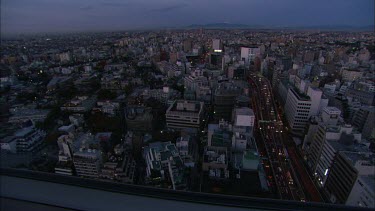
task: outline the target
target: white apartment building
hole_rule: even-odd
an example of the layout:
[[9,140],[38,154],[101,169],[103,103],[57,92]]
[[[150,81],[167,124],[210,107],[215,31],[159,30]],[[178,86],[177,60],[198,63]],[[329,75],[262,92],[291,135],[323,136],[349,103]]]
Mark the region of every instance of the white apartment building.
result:
[[310,116],[310,111],[312,102],[311,101],[309,97],[303,94],[298,93],[297,91],[292,88],[291,87],[288,91],[287,98],[285,106],[285,112],[287,120],[293,132],[298,133],[302,133],[305,129],[308,120]]
[[255,120],[255,116],[253,110],[249,108],[245,107],[241,107],[243,108],[235,108],[233,112],[233,118],[232,116],[233,126],[233,132],[239,132],[251,135],[253,134],[253,129]]
[[100,151],[95,149],[88,149],[80,148],[80,150],[79,151],[74,153],[73,160],[74,165],[78,176],[85,177],[97,178],[99,175],[99,173],[102,161]]
[[241,61],[242,59],[245,63],[249,64],[251,60],[252,61],[255,57],[260,55],[260,48],[258,47],[241,47]]
[[304,134],[308,121],[310,117],[319,114],[320,103],[322,92],[321,90],[309,87],[307,90],[307,95],[301,92],[299,92],[293,88],[289,88],[286,101],[285,108],[286,117],[289,124],[294,134],[300,134],[300,135]]
[[323,123],[327,125],[337,125],[339,119],[341,114],[341,112],[338,108],[334,107],[325,107],[320,114],[320,116],[312,116],[309,120],[309,128],[307,133],[304,138],[303,147],[301,148],[307,152],[308,152],[312,141],[318,129],[319,125],[319,124]]
[[207,78],[203,76],[203,71],[199,69],[197,69],[193,71],[192,70],[191,75],[185,77],[184,79],[184,83],[185,89],[191,90],[195,92],[196,91],[198,87],[207,86],[209,85],[208,82]]

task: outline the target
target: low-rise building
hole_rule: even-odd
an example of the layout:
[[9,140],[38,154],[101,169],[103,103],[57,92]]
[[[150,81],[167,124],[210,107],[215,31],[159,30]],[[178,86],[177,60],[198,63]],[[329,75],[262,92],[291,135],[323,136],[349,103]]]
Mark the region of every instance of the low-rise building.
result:
[[16,144],[17,146],[17,139],[13,136],[7,136],[5,137],[0,139],[0,144],[1,150],[3,150],[8,151],[12,153],[16,153],[17,151]]
[[228,163],[228,158],[227,147],[222,147],[208,146],[204,148],[203,158],[202,169],[204,172],[208,172],[210,178],[221,179],[225,179],[229,178]]
[[88,149],[84,148],[80,148],[78,152],[74,152],[73,159],[74,166],[76,170],[77,175],[81,177],[98,178],[100,173],[102,160],[100,151],[96,149],[92,149],[88,148]]
[[136,164],[134,160],[130,155],[130,154],[126,152],[122,152],[117,154],[115,154],[110,156],[107,162],[103,163],[103,166],[99,175],[99,177],[103,179],[107,179],[121,182],[131,184],[134,182],[134,176]]
[[144,90],[144,93],[143,93],[146,98],[153,98],[166,105],[170,102],[174,100],[179,99],[181,95],[177,90],[172,89],[168,87],[163,87],[163,89],[148,89]]
[[166,113],[166,117],[167,127],[173,129],[178,129],[191,128],[196,130],[200,130],[199,129],[202,123],[204,116],[204,102],[192,101],[177,100],[167,109]]
[[89,112],[94,106],[96,102],[96,96],[89,97],[87,96],[78,96],[64,104],[59,108],[63,111],[82,113]]
[[146,162],[146,176],[149,180],[154,181],[163,182],[167,182],[169,187],[174,190],[179,189],[185,189],[186,183],[184,176],[184,171],[185,167],[178,151],[175,145],[170,142],[157,142],[155,143],[150,143],[149,146],[145,147],[143,153],[144,158]]
[[29,120],[33,121],[34,123],[39,122],[43,122],[47,117],[50,112],[50,110],[46,109],[38,109],[31,107],[18,107],[10,109],[10,111],[12,115],[9,119],[8,122],[13,123],[20,123],[25,122]]
[[109,101],[98,101],[97,103],[97,107],[93,109],[96,110],[97,110],[103,113],[104,114],[111,116],[115,116],[118,111],[119,107],[120,107],[120,103],[119,102]]
[[32,152],[38,149],[38,147],[42,144],[46,134],[44,131],[36,129],[33,125],[29,127],[20,129],[14,135],[15,138],[17,143],[16,144],[17,153],[28,152]]
[[192,139],[192,137],[188,135],[187,135],[179,137],[176,141],[176,145],[177,149],[179,152],[180,156],[184,163],[186,167],[194,167],[195,163],[195,155],[196,151]]

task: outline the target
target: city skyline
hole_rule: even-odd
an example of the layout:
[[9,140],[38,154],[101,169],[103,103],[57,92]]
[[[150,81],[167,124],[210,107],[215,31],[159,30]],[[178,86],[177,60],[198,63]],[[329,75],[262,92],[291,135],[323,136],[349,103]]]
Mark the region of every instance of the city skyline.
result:
[[313,27],[318,26],[371,27],[374,23],[374,1],[368,0],[359,1],[351,0],[340,1],[336,0],[328,1],[303,1],[287,0],[278,2],[269,0],[263,1],[256,0],[250,1],[237,0],[233,2],[223,1],[198,1],[166,0],[151,2],[146,0],[138,1],[113,1],[109,2],[103,1],[62,1],[52,2],[41,0],[26,1],[22,0],[10,1],[4,0],[1,7],[1,34],[5,35],[22,33],[51,32],[74,32],[97,31],[148,29],[175,27],[185,27],[195,24],[201,25],[216,23],[242,24],[251,26],[278,27]]

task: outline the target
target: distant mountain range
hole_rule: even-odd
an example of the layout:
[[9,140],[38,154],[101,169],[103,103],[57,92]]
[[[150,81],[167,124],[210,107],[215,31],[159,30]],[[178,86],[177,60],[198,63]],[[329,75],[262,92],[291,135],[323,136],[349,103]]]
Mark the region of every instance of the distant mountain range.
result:
[[242,29],[311,29],[332,30],[357,30],[374,31],[375,27],[375,25],[356,26],[346,25],[322,25],[300,26],[281,26],[283,25],[277,26],[255,25],[240,24],[224,23],[212,23],[208,24],[195,24],[189,25],[183,28],[197,28],[218,29],[235,29],[233,28]]
[[212,23],[208,24],[193,24],[186,27],[189,28],[260,28],[263,26],[261,25],[252,25],[240,24],[222,23]]

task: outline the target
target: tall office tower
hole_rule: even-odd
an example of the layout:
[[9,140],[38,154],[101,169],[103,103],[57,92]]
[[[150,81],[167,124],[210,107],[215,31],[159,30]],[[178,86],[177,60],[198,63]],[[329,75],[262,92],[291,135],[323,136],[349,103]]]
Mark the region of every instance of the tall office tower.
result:
[[319,113],[319,109],[320,101],[322,93],[321,90],[309,87],[307,91],[307,95],[303,93],[292,87],[288,91],[287,98],[285,106],[285,111],[288,122],[292,130],[292,134],[299,136],[303,136],[305,132],[308,121],[310,117]]
[[222,63],[223,57],[221,53],[210,53],[209,60],[209,64],[216,67],[222,67]]
[[287,98],[285,106],[285,111],[287,120],[294,134],[304,134],[305,128],[308,120],[310,116],[311,103],[312,103],[309,97],[308,96],[298,92],[293,88],[289,88],[287,96]]
[[213,39],[212,41],[213,51],[216,52],[221,52],[222,50],[222,44],[220,39]]
[[357,127],[360,132],[362,132],[363,137],[366,138],[374,137],[375,135],[375,125],[374,121],[375,117],[375,107],[373,106],[362,106],[354,115],[352,121],[353,126]]
[[252,61],[253,61],[255,57],[260,55],[260,48],[258,47],[241,47],[241,60],[248,64]]
[[183,49],[184,51],[189,53],[190,52],[192,51],[192,40],[189,38],[183,41]]
[[361,175],[359,176],[358,176],[356,181],[353,186],[345,204],[349,206],[357,206],[371,208],[375,208],[375,185],[374,187],[375,176],[373,175]]
[[373,208],[374,208],[374,189],[375,157],[374,153],[371,153],[364,151],[355,152],[341,151],[336,156],[326,182],[325,189],[332,203],[336,203]]
[[310,98],[311,102],[311,107],[309,116],[316,115],[320,114],[319,113],[320,104],[322,96],[322,92],[321,90],[317,88],[309,87],[307,90],[307,94]]
[[224,119],[225,120],[230,121],[232,116],[232,111],[236,102],[236,99],[243,91],[244,90],[234,84],[229,82],[224,82],[220,84],[219,85],[215,91],[214,96],[214,116],[216,120]]
[[309,123],[308,130],[308,131],[304,138],[303,145],[302,147],[305,152],[305,153],[309,153],[311,143],[318,129],[319,125],[319,123],[323,123],[327,125],[336,125],[338,124],[338,120],[340,116],[341,112],[338,108],[334,107],[325,107],[321,113],[320,116],[312,116],[309,120],[308,125]]
[[286,57],[282,58],[283,71],[287,71],[292,68],[293,64],[292,59],[289,57]]
[[339,126],[333,125],[327,125],[322,122],[320,122],[316,133],[311,144],[311,147],[307,155],[308,165],[319,181],[322,186],[324,186],[330,169],[334,158],[338,152],[343,150],[347,151],[356,148],[356,143],[361,140],[361,135],[357,132],[349,125],[343,125]]

